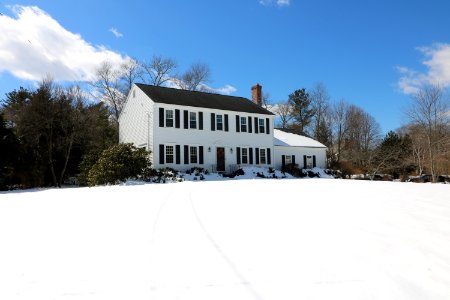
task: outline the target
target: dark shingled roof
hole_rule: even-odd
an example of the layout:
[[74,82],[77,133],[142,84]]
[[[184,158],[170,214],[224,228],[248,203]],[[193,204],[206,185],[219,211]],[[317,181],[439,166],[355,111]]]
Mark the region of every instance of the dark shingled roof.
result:
[[245,98],[241,97],[230,96],[211,93],[192,91],[163,87],[149,85],[137,83],[136,85],[148,96],[155,102],[159,103],[208,108],[214,109],[261,114],[269,115],[273,115],[273,113]]

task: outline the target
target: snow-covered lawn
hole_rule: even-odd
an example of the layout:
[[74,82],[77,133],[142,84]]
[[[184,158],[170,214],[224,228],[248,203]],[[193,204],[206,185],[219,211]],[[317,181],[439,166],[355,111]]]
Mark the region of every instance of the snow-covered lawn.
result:
[[158,299],[226,300],[245,299],[273,300],[288,299],[450,299],[450,185],[442,185],[319,179],[294,179],[274,180],[245,180],[156,184],[0,193],[0,299],[11,300],[92,299],[119,300]]

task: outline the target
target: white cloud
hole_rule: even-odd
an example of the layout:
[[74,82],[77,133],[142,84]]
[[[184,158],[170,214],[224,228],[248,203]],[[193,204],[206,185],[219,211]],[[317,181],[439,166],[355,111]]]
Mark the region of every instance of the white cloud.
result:
[[40,80],[48,74],[55,80],[83,81],[92,79],[96,69],[102,61],[108,60],[114,65],[118,65],[128,58],[103,46],[94,46],[87,42],[78,34],[73,33],[65,29],[54,19],[44,11],[34,6],[15,6],[11,7],[15,17],[0,15],[0,72],[9,72],[19,78],[29,80]]
[[289,6],[290,4],[290,0],[277,0],[276,2],[278,6]]
[[113,33],[113,35],[117,38],[119,38],[123,37],[123,34],[119,32],[116,28],[110,28],[109,31]]
[[285,6],[289,6],[290,4],[290,0],[259,0],[260,5],[269,6],[273,4],[275,4],[280,7]]
[[207,89],[214,93],[216,93],[226,95],[230,95],[236,92],[237,90],[236,88],[230,85],[225,85],[224,87],[216,88],[207,87]]
[[418,89],[424,85],[429,84],[438,84],[444,87],[450,87],[450,44],[435,44],[430,47],[421,47],[417,49],[424,54],[425,60],[421,63],[427,67],[425,74],[406,67],[397,67],[397,69],[402,75],[398,82],[398,86],[402,92],[409,94],[417,92]]

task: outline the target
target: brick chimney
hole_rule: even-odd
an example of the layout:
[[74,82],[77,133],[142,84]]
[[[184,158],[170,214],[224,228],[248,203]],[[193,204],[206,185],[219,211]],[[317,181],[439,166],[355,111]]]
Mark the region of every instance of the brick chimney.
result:
[[252,94],[252,101],[256,104],[260,106],[262,106],[262,86],[257,83],[256,85],[251,88]]

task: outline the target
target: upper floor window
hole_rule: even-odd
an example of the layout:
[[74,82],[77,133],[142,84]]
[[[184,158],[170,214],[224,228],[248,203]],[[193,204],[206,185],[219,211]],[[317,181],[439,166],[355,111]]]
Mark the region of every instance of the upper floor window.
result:
[[259,124],[259,131],[260,133],[264,133],[265,132],[265,128],[264,119],[260,119],[258,120]]
[[261,149],[259,150],[260,160],[260,164],[265,164],[267,163],[266,158],[266,149]]
[[216,129],[219,130],[223,130],[223,115],[217,115],[216,118]]
[[247,132],[247,118],[245,117],[241,117],[241,132]]
[[166,110],[166,127],[173,127],[174,121],[173,122],[174,118],[174,115],[173,110]]
[[190,124],[190,128],[195,129],[197,128],[197,113],[195,112],[190,112],[189,114],[190,118],[189,116]]
[[197,156],[198,158],[197,153],[197,147],[195,146],[191,146],[190,149],[190,163],[193,164],[197,163],[198,161]]
[[242,164],[248,164],[248,148],[242,148],[241,151],[241,160]]
[[166,163],[174,163],[174,146],[166,146],[165,150],[166,154]]

